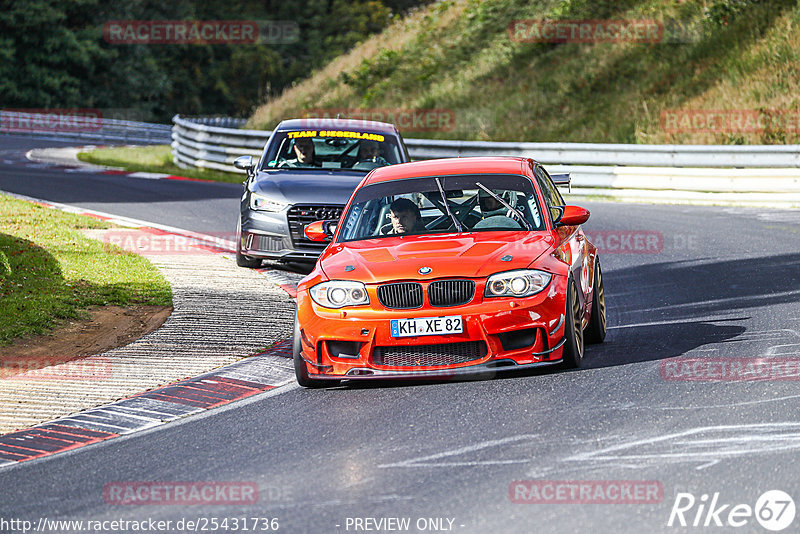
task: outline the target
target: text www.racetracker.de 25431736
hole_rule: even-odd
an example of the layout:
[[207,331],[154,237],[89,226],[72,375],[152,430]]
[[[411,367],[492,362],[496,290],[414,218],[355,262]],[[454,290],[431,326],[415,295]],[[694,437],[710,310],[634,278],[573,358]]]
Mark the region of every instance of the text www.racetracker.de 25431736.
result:
[[56,533],[71,532],[127,532],[134,533],[149,532],[156,533],[181,532],[280,532],[280,519],[272,517],[235,517],[196,516],[169,520],[146,518],[138,520],[119,519],[105,520],[76,520],[41,518],[34,520],[15,518],[0,518],[0,533],[21,533],[26,534],[30,532]]

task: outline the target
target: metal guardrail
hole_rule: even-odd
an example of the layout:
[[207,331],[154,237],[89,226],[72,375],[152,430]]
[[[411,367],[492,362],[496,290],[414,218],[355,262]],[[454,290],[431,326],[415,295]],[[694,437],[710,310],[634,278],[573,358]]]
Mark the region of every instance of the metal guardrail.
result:
[[[531,157],[545,164],[663,167],[740,168],[800,168],[800,145],[639,145],[617,144],[492,142],[419,139],[409,138],[404,140],[413,159],[428,159],[444,157],[500,155]],[[246,149],[238,155],[251,154],[251,149],[262,147],[272,132],[220,127],[222,119],[203,119],[183,118],[177,115],[173,119],[173,149],[180,154],[184,146],[211,154],[234,154],[239,149]],[[221,163],[228,160],[216,157],[207,161]],[[238,126],[243,123],[243,119],[235,119]],[[195,144],[184,142],[184,138]]]
[[230,172],[244,173],[233,167],[233,162],[237,156],[248,155],[259,157],[272,132],[260,130],[248,130],[239,128],[245,123],[244,119],[227,119],[237,127],[222,126],[226,119],[187,119],[177,115],[173,118],[172,139],[171,147],[175,164],[184,168],[206,168]]
[[70,113],[71,109],[60,112],[44,113],[0,110],[0,133],[9,134],[20,134],[96,143],[113,143],[162,144],[171,142],[172,125],[103,118],[86,110],[72,110],[77,113]]
[[618,165],[652,167],[756,168],[800,168],[800,145],[644,145],[577,143],[522,143],[407,139],[406,143],[413,156],[419,160],[440,157],[445,153],[454,156],[512,155],[532,158],[544,164],[585,165]]
[[[405,139],[412,159],[465,156],[507,155],[531,157],[545,164],[554,172],[571,172],[573,186],[580,188],[669,190],[705,192],[733,192],[800,193],[800,145],[733,146],[725,145],[652,145],[486,142],[418,139]],[[272,132],[223,127],[219,119],[190,119],[176,115],[173,119],[172,146],[174,159],[179,166],[209,168],[231,172],[240,172],[231,165],[239,155],[259,156]],[[235,125],[240,126],[245,121],[239,120]]]

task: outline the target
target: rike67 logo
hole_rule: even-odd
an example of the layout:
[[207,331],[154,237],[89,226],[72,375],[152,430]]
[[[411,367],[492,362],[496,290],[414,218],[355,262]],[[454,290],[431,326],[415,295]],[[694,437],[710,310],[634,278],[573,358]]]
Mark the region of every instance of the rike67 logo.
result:
[[[770,490],[762,494],[756,501],[754,507],[743,503],[737,504],[725,503],[720,497],[720,493],[716,492],[711,496],[704,494],[698,499],[691,493],[678,493],[673,504],[666,526],[691,527],[731,527],[738,528],[753,524],[753,518],[762,527],[770,531],[782,531],[791,525],[794,521],[796,510],[794,501],[790,495],[780,490]],[[751,526],[748,532],[753,531]]]

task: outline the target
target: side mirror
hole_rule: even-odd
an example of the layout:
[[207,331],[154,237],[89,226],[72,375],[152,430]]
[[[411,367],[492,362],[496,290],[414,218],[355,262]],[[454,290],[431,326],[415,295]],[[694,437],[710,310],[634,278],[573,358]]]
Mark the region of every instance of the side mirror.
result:
[[589,218],[590,214],[589,210],[581,207],[567,205],[569,206],[564,206],[561,216],[557,219],[555,221],[556,226],[576,226],[585,223]]
[[324,220],[320,221],[316,221],[306,226],[304,230],[305,236],[309,239],[316,242],[323,242],[331,239],[335,233],[338,221],[334,220]]
[[249,155],[244,155],[246,156],[241,156],[236,158],[234,162],[234,167],[239,169],[244,170],[250,173],[255,166],[253,162],[253,158]]

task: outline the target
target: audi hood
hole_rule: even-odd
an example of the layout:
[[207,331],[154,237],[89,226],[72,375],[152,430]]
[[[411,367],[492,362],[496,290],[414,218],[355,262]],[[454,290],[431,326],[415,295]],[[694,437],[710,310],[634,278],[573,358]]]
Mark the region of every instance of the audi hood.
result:
[[275,170],[259,173],[257,178],[250,187],[251,191],[288,204],[334,204],[345,205],[349,199],[353,191],[365,176],[366,172],[352,172],[337,170],[316,169],[307,171],[297,170]]

